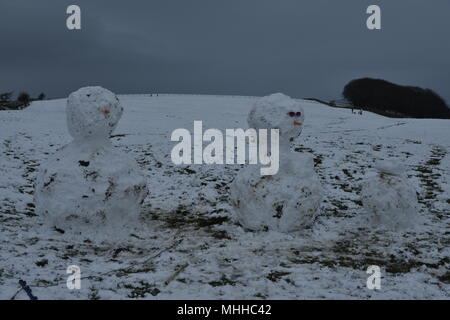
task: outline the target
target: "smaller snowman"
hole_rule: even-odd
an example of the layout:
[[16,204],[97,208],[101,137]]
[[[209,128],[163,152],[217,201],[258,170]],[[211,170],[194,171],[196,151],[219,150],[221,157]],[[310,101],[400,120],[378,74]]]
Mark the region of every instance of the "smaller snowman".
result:
[[408,180],[404,173],[404,169],[399,163],[388,160],[378,161],[375,166],[377,172],[368,177],[362,185],[361,199],[366,213],[368,222],[374,227],[380,227],[395,231],[409,228],[414,226],[419,220],[417,196],[415,190]]
[[36,212],[53,228],[62,233],[82,239],[116,241],[128,236],[139,224],[138,220],[142,204],[148,192],[145,179],[135,160],[114,147],[109,139],[123,113],[123,109],[117,97],[110,91],[100,87],[85,87],[71,94],[68,98],[66,112],[69,132],[75,140],[58,150],[49,160],[41,165],[35,188],[35,198]]
[[239,172],[231,185],[230,198],[235,210],[238,220],[244,228],[251,230],[273,230],[283,232],[302,230],[310,226],[313,222],[320,205],[323,193],[321,185],[315,172],[312,154],[298,153],[290,150],[290,144],[299,136],[302,131],[305,115],[300,103],[281,93],[278,93],[259,99],[250,111],[247,121],[250,128],[259,129],[279,129],[279,147],[280,161],[278,174],[262,176],[257,165],[248,165]]

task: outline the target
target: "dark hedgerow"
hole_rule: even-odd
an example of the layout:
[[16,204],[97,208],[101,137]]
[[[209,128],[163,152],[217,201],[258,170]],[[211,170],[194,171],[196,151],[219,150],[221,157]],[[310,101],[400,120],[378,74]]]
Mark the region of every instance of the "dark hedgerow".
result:
[[417,87],[399,85],[380,79],[363,78],[350,81],[345,87],[343,91],[343,96],[354,106],[366,110],[391,114],[401,116],[419,118],[439,118],[450,119],[450,110],[444,100],[438,95],[430,89],[424,89]]

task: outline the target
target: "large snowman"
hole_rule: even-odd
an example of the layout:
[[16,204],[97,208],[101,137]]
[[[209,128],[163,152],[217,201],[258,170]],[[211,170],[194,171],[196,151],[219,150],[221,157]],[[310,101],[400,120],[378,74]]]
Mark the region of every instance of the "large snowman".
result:
[[123,108],[115,94],[101,87],[85,87],[71,94],[68,98],[66,112],[69,132],[74,140],[59,150],[47,161],[41,165],[35,189],[35,199],[36,211],[52,227],[60,232],[84,239],[105,239],[114,240],[128,235],[137,226],[142,203],[148,192],[145,179],[134,159],[113,147],[109,139],[123,113]]
[[368,176],[362,185],[361,199],[366,213],[367,222],[374,227],[379,227],[390,230],[400,230],[412,227],[417,224],[420,218],[418,211],[418,205],[416,191],[410,183],[404,173],[404,169],[398,162],[387,160],[377,162],[375,166],[376,172]]
[[313,158],[311,154],[292,152],[290,148],[290,143],[301,134],[305,118],[304,111],[299,102],[294,100],[283,94],[279,93],[259,99],[249,113],[247,121],[250,128],[259,129],[279,129],[279,141],[280,162],[278,174],[262,176],[257,165],[248,165],[238,173],[231,187],[230,195],[231,201],[235,208],[238,220],[244,228],[252,230],[274,230],[284,232],[301,230],[311,225],[322,200],[322,188],[314,169]]

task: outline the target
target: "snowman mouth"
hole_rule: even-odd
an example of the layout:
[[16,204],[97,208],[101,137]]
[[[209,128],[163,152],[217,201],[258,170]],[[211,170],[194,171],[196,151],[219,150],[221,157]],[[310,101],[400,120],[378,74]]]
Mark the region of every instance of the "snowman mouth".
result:
[[293,121],[293,125],[296,126],[301,126],[302,124],[302,123],[297,121]]

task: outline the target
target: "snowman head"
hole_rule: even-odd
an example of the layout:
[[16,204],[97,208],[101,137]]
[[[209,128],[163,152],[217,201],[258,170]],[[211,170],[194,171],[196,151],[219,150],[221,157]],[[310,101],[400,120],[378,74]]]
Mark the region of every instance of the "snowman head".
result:
[[101,87],[84,87],[74,92],[69,96],[66,109],[68,129],[72,137],[77,140],[107,139],[116,127],[123,112],[123,108],[115,94],[108,90]]
[[398,161],[396,160],[379,160],[375,162],[375,167],[381,177],[390,176],[400,176],[404,175],[405,171],[405,167]]
[[305,117],[303,108],[299,102],[281,93],[277,93],[259,99],[254,105],[249,113],[247,121],[250,128],[259,129],[279,129],[280,141],[292,141],[301,134]]

